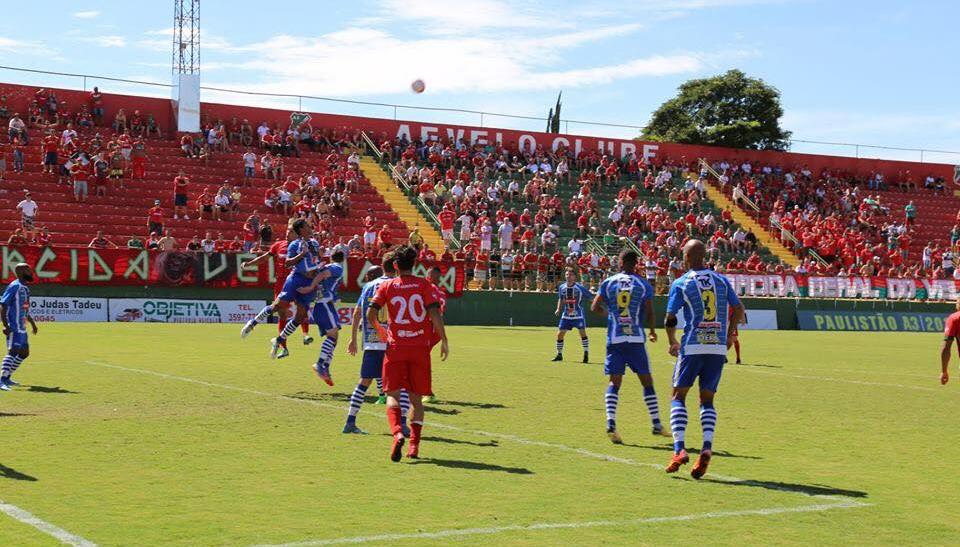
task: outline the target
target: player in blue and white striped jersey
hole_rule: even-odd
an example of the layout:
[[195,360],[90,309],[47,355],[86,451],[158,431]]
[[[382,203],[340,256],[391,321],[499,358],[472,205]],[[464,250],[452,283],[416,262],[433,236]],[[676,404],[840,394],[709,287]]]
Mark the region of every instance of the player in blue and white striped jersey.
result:
[[2,372],[0,372],[0,390],[8,391],[19,384],[12,379],[12,375],[29,355],[28,331],[25,324],[30,323],[33,335],[38,333],[37,325],[29,313],[29,302],[30,292],[27,284],[35,279],[29,265],[25,263],[18,263],[14,269],[17,278],[8,285],[0,298],[0,319],[2,317],[3,331],[6,336],[8,352],[2,362]]
[[589,357],[589,340],[587,336],[585,317],[583,306],[593,295],[590,290],[577,281],[575,272],[573,268],[566,268],[565,273],[565,282],[558,287],[558,299],[555,314],[560,316],[557,335],[556,346],[557,354],[552,361],[558,362],[563,360],[564,339],[567,332],[573,329],[578,329],[583,350],[583,363],[588,363]]
[[[700,240],[690,240],[683,246],[684,263],[688,271],[673,282],[669,294],[665,324],[670,345],[669,353],[677,359],[675,366],[671,407],[671,425],[674,441],[674,456],[665,471],[673,473],[689,460],[685,447],[685,434],[687,419],[685,400],[688,391],[698,380],[700,393],[700,416],[703,433],[703,448],[690,474],[696,479],[701,478],[706,472],[712,456],[713,437],[717,421],[717,413],[713,403],[726,359],[727,341],[733,339],[736,326],[743,317],[744,310],[735,291],[727,278],[705,267],[706,248]],[[681,311],[685,322],[684,331],[680,342],[676,338],[678,315]]]
[[[655,435],[660,435],[663,431],[645,343],[649,337],[649,342],[657,342],[652,301],[654,290],[650,283],[634,273],[640,256],[635,251],[626,250],[620,254],[621,273],[610,276],[602,282],[591,307],[594,312],[607,314],[607,352],[605,364],[605,374],[609,376],[609,381],[605,394],[607,433],[614,444],[621,444],[622,440],[616,426],[616,417],[620,387],[627,367],[638,375],[644,390],[644,397],[652,422],[652,430]],[[645,332],[645,323],[650,333]]]
[[[369,322],[367,315],[372,297],[381,284],[395,276],[396,272],[392,256],[389,252],[383,258],[382,267],[372,267],[365,276],[366,283],[361,291],[352,316],[351,340],[347,349],[349,355],[356,355],[358,348],[358,332],[362,337],[362,348],[363,354],[360,371],[360,380],[352,393],[346,422],[342,433],[362,434],[363,432],[356,424],[356,417],[362,406],[367,391],[372,381],[376,380],[379,397],[377,403],[385,405],[386,399],[382,385],[382,369],[387,345],[385,341],[381,340],[375,327]],[[402,428],[406,431],[406,420],[410,407],[409,397],[405,390],[401,390],[400,403],[402,414]]]

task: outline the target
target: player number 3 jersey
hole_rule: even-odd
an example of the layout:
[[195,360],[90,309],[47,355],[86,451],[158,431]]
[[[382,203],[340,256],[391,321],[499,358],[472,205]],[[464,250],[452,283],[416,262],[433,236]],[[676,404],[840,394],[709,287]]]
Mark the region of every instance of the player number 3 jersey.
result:
[[410,347],[431,347],[433,340],[433,325],[427,310],[431,306],[437,304],[433,286],[428,280],[414,276],[403,276],[382,282],[376,291],[371,301],[382,308],[386,308],[388,312],[389,331],[392,339],[392,345]]
[[638,276],[621,273],[612,276],[603,281],[600,286],[599,292],[608,310],[608,325],[607,344],[632,343],[645,343],[646,339],[644,330],[643,319],[646,301],[653,296],[653,288],[650,283]]
[[740,304],[739,299],[727,278],[713,271],[705,270],[692,270],[679,277],[671,286],[667,307],[667,313],[671,313],[683,318],[684,324],[684,332],[681,341],[681,354],[686,355],[708,354],[725,355],[729,317],[729,308]]
[[[363,287],[358,301],[358,305],[361,309],[361,321],[363,340],[363,350],[375,350],[382,351],[386,350],[386,342],[381,340],[378,333],[373,325],[368,322],[367,315],[372,298],[381,284],[391,278],[383,276],[369,282]],[[386,315],[385,310],[381,307],[379,318],[381,323],[386,323]]]

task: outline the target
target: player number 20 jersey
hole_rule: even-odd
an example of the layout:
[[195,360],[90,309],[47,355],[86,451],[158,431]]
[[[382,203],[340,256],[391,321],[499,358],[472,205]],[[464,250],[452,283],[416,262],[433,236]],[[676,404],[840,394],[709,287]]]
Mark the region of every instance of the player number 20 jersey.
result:
[[708,354],[725,355],[729,320],[729,308],[740,304],[739,299],[727,278],[710,270],[690,270],[678,278],[671,286],[666,312],[680,316],[681,309],[684,323],[684,331],[681,341],[681,354],[686,355]]
[[607,344],[632,343],[646,343],[643,321],[646,301],[653,297],[653,287],[645,280],[637,276],[624,273],[619,273],[608,278],[601,283],[599,292],[608,310],[608,322]]
[[430,348],[433,341],[433,325],[428,312],[428,308],[437,304],[433,286],[427,279],[408,275],[387,280],[381,283],[370,301],[387,310],[389,329],[393,345],[397,346]]

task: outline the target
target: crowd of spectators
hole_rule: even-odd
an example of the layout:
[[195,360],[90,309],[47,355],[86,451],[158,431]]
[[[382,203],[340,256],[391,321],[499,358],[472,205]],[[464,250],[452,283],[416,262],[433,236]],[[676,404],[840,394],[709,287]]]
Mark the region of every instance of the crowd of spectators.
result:
[[944,193],[944,179],[928,175],[919,182],[908,170],[898,174],[893,182],[887,181],[882,173],[876,172],[863,176],[836,170],[825,170],[816,174],[803,165],[788,169],[778,166],[754,166],[747,162],[716,161],[711,166],[722,189],[729,190],[733,200],[746,211],[755,211],[746,201],[752,202],[762,213],[761,220],[765,220],[782,243],[803,259],[796,271],[821,275],[854,276],[878,276],[900,278],[960,278],[953,264],[960,227],[954,227],[949,246],[929,242],[920,257],[910,251],[916,236],[918,208],[912,199],[899,211],[888,205],[881,192],[895,189],[908,194],[924,192],[939,196]]

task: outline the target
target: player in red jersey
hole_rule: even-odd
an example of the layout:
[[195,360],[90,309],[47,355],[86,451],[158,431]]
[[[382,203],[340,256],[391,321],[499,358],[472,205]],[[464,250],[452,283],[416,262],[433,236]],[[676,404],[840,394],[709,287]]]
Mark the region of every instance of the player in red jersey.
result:
[[727,351],[729,351],[732,346],[735,350],[736,356],[736,364],[742,364],[740,347],[739,334],[738,330],[739,324],[745,324],[747,320],[746,317],[746,312],[744,311],[742,318],[739,323],[734,322],[734,310],[731,308],[728,315],[728,320],[731,324],[730,334],[727,339]]
[[954,341],[958,341],[958,353],[960,353],[960,297],[956,302],[956,311],[946,319],[943,343],[941,351],[941,372],[940,381],[943,386],[949,382],[949,375],[948,370],[951,353],[951,349]]
[[[274,310],[278,316],[278,328],[281,334],[292,314],[289,308],[290,302],[281,301],[277,298],[285,283],[288,273],[286,265],[287,245],[297,237],[291,225],[288,224],[285,240],[279,240],[273,243],[267,252],[241,264],[241,268],[247,268],[252,267],[272,256],[274,260],[275,279],[274,288]],[[310,345],[314,340],[309,334],[309,321],[302,321],[301,328],[304,336],[303,341],[304,345]],[[285,358],[289,353],[286,347],[286,339],[281,344],[283,348],[278,354],[277,358]]]
[[[393,438],[390,459],[395,462],[400,461],[406,439],[402,430],[402,414],[399,402],[401,389],[408,392],[413,409],[409,450],[406,457],[418,458],[424,413],[422,396],[431,393],[431,363],[430,352],[436,335],[440,338],[441,359],[446,360],[449,350],[439,303],[436,298],[434,286],[427,280],[413,275],[412,271],[417,259],[417,249],[402,245],[395,253],[395,262],[398,272],[398,277],[385,281],[378,287],[367,312],[368,322],[376,328],[381,339],[388,342],[383,368],[384,390],[387,394],[387,416]],[[387,312],[389,331],[378,321],[379,311],[385,307]]]
[[[446,292],[440,285],[442,273],[440,267],[434,266],[428,271],[428,278],[433,287],[434,295],[439,306],[441,317],[444,317],[447,304],[447,296]],[[432,391],[428,394],[426,402],[432,404],[438,402],[434,392]],[[440,342],[440,338],[435,332],[431,347]]]

